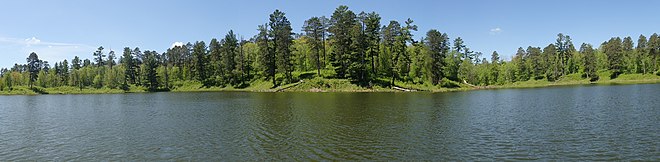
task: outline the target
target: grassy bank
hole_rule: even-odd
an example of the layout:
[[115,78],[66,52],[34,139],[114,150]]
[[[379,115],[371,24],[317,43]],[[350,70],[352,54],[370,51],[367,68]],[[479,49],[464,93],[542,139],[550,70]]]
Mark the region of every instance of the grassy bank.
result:
[[[365,86],[360,86],[346,79],[337,79],[317,77],[313,74],[305,73],[296,73],[297,82],[277,86],[273,86],[272,81],[262,80],[255,80],[241,87],[206,87],[200,82],[192,81],[176,82],[172,83],[172,88],[168,91],[175,92],[205,92],[228,91],[269,92],[391,92],[414,91],[445,92],[482,89],[523,88],[529,88],[570,85],[600,84],[604,85],[619,84],[647,84],[660,83],[660,76],[649,74],[623,74],[614,79],[609,78],[610,73],[607,71],[602,71],[597,74],[601,77],[598,81],[592,82],[578,74],[574,74],[563,76],[559,80],[552,82],[545,80],[533,80],[503,84],[501,85],[477,86],[447,80],[443,80],[441,84],[435,85],[396,81],[394,85],[397,89],[389,87],[390,81],[388,78],[380,78],[373,81]],[[130,86],[127,91],[119,89],[83,87],[85,88],[66,86],[45,88],[36,86],[32,88],[25,86],[16,86],[10,91],[6,88],[0,92],[0,95],[27,95],[50,94],[105,94],[128,93],[134,93],[149,92],[145,87],[137,86]]]
[[532,80],[528,81],[511,83],[502,85],[490,86],[484,88],[529,88],[544,87],[555,86],[574,85],[597,84],[601,85],[632,84],[649,84],[660,83],[660,76],[655,75],[651,74],[623,74],[614,79],[609,78],[610,73],[607,71],[597,73],[599,74],[600,79],[596,81],[592,82],[585,78],[580,77],[580,74],[573,74],[565,76],[554,82],[543,80]]

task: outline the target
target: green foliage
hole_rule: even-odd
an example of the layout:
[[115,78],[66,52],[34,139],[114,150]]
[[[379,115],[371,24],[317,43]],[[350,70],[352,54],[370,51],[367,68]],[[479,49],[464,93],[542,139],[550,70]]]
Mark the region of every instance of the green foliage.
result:
[[607,55],[609,65],[607,69],[612,71],[612,72],[611,76],[608,76],[612,79],[616,78],[616,77],[622,73],[623,73],[623,52],[622,43],[620,38],[616,37],[617,38],[612,38],[608,41],[602,45],[603,50],[606,55]]
[[443,68],[447,66],[445,62],[446,56],[449,55],[449,39],[447,35],[440,32],[434,29],[427,31],[425,42],[428,51],[429,61],[427,68],[430,72],[430,76],[432,84],[436,85],[447,75],[443,72]]
[[156,58],[159,54],[157,52],[153,51],[144,51],[144,58],[142,66],[144,77],[143,85],[148,88],[149,91],[157,91],[160,86],[159,81],[158,83],[159,77],[156,70],[158,67],[158,63],[156,59]]
[[270,15],[267,23],[258,26],[258,34],[248,40],[238,39],[232,29],[221,39],[212,39],[209,44],[199,41],[176,44],[161,54],[152,50],[141,51],[138,47],[124,49],[117,64],[114,51],[109,51],[107,58],[101,45],[93,54],[91,60],[75,57],[70,61],[55,62],[53,67],[46,61],[40,60],[35,52],[30,53],[25,64],[17,64],[10,69],[1,69],[0,90],[3,94],[73,93],[115,93],[169,90],[176,91],[214,91],[219,90],[286,91],[397,91],[389,88],[395,86],[415,90],[442,91],[497,87],[528,87],[596,83],[625,83],[652,82],[659,79],[660,37],[654,33],[648,38],[641,34],[635,43],[631,37],[609,39],[598,48],[583,43],[577,51],[569,36],[559,33],[555,42],[544,47],[519,48],[513,57],[503,59],[494,50],[489,59],[481,58],[482,52],[472,51],[461,37],[456,37],[451,45],[449,36],[436,30],[429,30],[419,42],[413,39],[413,33],[417,28],[409,18],[402,24],[393,19],[382,27],[380,15],[374,12],[356,14],[346,6],[338,6],[329,19],[324,16],[311,17],[304,22],[302,34],[294,34],[290,22],[282,11],[276,10]]
[[29,86],[32,87],[33,83],[37,78],[37,76],[39,72],[41,69],[41,65],[42,61],[40,59],[39,61],[38,55],[34,52],[32,52],[28,57],[26,60],[27,60],[27,64],[29,75]]
[[349,56],[352,52],[351,46],[352,42],[351,34],[351,30],[357,23],[356,19],[356,15],[346,6],[339,6],[334,12],[331,17],[331,25],[329,28],[331,43],[333,49],[330,58],[331,63],[336,73],[338,78],[345,78],[348,72],[348,68],[350,64],[350,60]]
[[596,75],[596,70],[597,72],[596,65],[596,56],[594,50],[590,44],[583,43],[580,48],[580,52],[584,57],[584,70],[583,72],[588,79],[589,77],[591,81],[594,81],[599,79],[598,75]]
[[[348,56],[349,65],[347,71],[347,76],[356,82],[361,85],[365,85],[369,80],[369,70],[367,69],[369,64],[368,58],[366,54],[367,50],[367,42],[365,33],[364,28],[364,22],[358,22],[352,26],[350,32],[351,42],[350,46],[351,50],[350,54]],[[359,19],[366,20],[366,13],[362,12]]]
[[93,54],[94,58],[94,62],[95,61],[97,66],[100,67],[100,66],[104,66],[106,61],[104,61],[104,57],[106,57],[107,56],[103,53],[103,49],[104,49],[101,45],[99,48],[98,46],[97,52],[96,50]]
[[317,74],[321,75],[320,74],[320,71],[322,67],[321,50],[322,52],[323,44],[322,37],[325,31],[324,27],[319,17],[313,17],[307,20],[306,20],[303,27],[303,31],[305,32],[305,36],[309,38],[311,38],[305,42],[309,44],[311,48],[311,52],[310,59],[313,60],[312,62],[317,70]]
[[371,61],[371,66],[368,68],[371,69],[372,74],[375,78],[378,75],[377,70],[378,64],[378,60],[380,49],[380,43],[381,39],[380,35],[381,25],[380,23],[381,19],[380,15],[374,12],[372,12],[365,15],[361,13],[361,18],[364,25],[364,31],[366,51],[367,58]]
[[446,78],[444,78],[440,81],[439,85],[442,87],[449,88],[456,88],[460,87],[460,83],[450,80]]
[[273,45],[271,49],[274,54],[276,62],[278,72],[284,74],[286,81],[292,81],[292,73],[294,70],[293,59],[291,49],[293,42],[293,34],[291,24],[283,12],[276,10],[270,15],[270,20],[268,24],[270,28],[269,35],[271,38]]
[[208,65],[207,53],[207,49],[205,43],[202,41],[196,41],[194,45],[192,52],[193,57],[193,72],[192,74],[196,80],[201,82],[208,86],[207,63]]

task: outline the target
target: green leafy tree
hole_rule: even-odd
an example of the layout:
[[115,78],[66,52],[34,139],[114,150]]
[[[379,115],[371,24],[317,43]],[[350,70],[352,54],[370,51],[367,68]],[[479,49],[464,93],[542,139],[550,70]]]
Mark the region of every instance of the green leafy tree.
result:
[[313,54],[309,41],[313,41],[308,37],[304,36],[300,36],[298,39],[294,40],[291,48],[292,54],[292,59],[294,62],[294,66],[297,71],[308,71],[313,69],[312,65],[314,61],[311,59]]
[[471,61],[470,59],[466,57],[465,59],[462,59],[462,63],[460,65],[458,72],[458,76],[461,82],[463,83],[474,84],[475,77],[476,77],[474,72],[475,66]]
[[515,75],[515,76],[517,79],[517,81],[526,81],[530,79],[528,68],[527,63],[526,65],[528,55],[526,51],[521,47],[519,47],[512,61],[516,66],[517,68]]
[[268,26],[266,25],[260,25],[258,29],[259,33],[256,38],[256,43],[258,47],[261,54],[260,61],[263,67],[263,70],[267,77],[268,80],[268,78],[272,79],[273,87],[277,86],[276,77],[276,68],[277,70],[275,52],[273,52],[271,42],[268,33]]
[[157,59],[158,53],[154,51],[150,51],[146,50],[148,51],[144,51],[144,61],[143,59],[144,75],[146,75],[142,78],[145,78],[143,85],[144,85],[149,89],[147,90],[153,91],[158,90],[159,86],[159,84],[158,80],[159,80],[156,69],[158,68],[158,63]]
[[[456,52],[461,53],[461,51],[463,51],[466,47],[464,43],[464,42],[461,37],[456,37],[458,38],[454,39],[454,47],[453,47]],[[466,59],[470,57],[467,55],[461,55],[460,58],[462,59]],[[468,52],[464,53],[467,54],[467,53]]]
[[639,58],[639,68],[638,72],[641,72],[642,74],[646,74],[650,63],[650,60],[648,56],[647,42],[648,42],[646,37],[644,35],[640,35],[638,39],[636,49],[635,47],[635,52]]
[[245,78],[244,81],[251,81],[254,77],[254,71],[255,67],[258,67],[258,62],[254,60],[257,58],[257,51],[256,44],[252,42],[244,40],[242,40],[241,43],[241,52],[244,57],[245,57],[243,65],[244,67]]
[[395,49],[394,46],[396,42],[396,38],[401,34],[401,27],[400,22],[391,20],[388,25],[383,27],[382,31],[382,39],[383,39],[382,43],[381,56],[380,67],[380,71],[382,71],[383,75],[393,76],[397,74],[394,70],[397,63],[398,59],[392,59],[396,56],[394,52]]
[[629,37],[624,37],[622,44],[623,56],[623,72],[628,74],[635,73],[636,71],[637,60],[638,58],[635,53],[634,50],[634,44],[632,38],[628,36]]
[[209,65],[209,70],[215,78],[216,83],[217,85],[221,85],[225,84],[225,69],[223,61],[223,51],[221,43],[216,39],[214,38],[210,41],[209,48],[209,61],[210,67]]
[[72,60],[72,68],[76,70],[80,69],[81,67],[82,62],[78,56],[75,56]]
[[27,63],[29,75],[29,87],[32,88],[34,80],[35,82],[38,74],[41,69],[42,64],[41,66],[42,61],[40,60],[39,60],[38,56],[35,52],[31,52],[33,53],[30,53],[27,59]]
[[[647,45],[649,53],[650,61],[650,65],[651,67],[649,71],[654,72],[656,72],[658,69],[657,63],[658,61],[658,56],[660,56],[660,35],[659,37],[657,33],[655,33],[650,36],[650,37]],[[656,74],[660,74],[660,73],[656,73]]]
[[328,44],[327,42],[327,38],[329,34],[329,28],[331,24],[331,20],[324,16],[320,16],[319,19],[322,26],[321,39],[322,43],[322,59],[323,57],[322,65],[323,63],[322,67],[326,67],[328,62],[327,49],[326,45]]
[[317,70],[317,75],[321,75],[320,71],[322,67],[321,58],[321,54],[323,46],[322,37],[324,30],[323,25],[320,20],[319,17],[313,17],[307,20],[306,20],[303,26],[303,30],[308,38],[311,38],[306,42],[309,43],[312,49],[312,53],[311,57]]
[[194,66],[194,75],[196,80],[202,82],[205,86],[209,86],[208,80],[207,69],[207,63],[208,65],[207,56],[207,51],[206,44],[202,41],[196,41],[193,48],[192,54],[194,58],[193,64]]
[[292,53],[290,49],[293,43],[293,36],[291,24],[283,12],[276,10],[270,15],[270,20],[268,24],[270,26],[270,30],[269,35],[271,36],[273,44],[273,48],[272,49],[275,54],[277,62],[277,68],[280,72],[284,74],[287,83],[293,81],[292,73],[294,69],[292,58]]
[[500,82],[499,81],[499,75],[500,63],[501,63],[499,55],[497,52],[498,51],[493,51],[492,55],[491,53],[490,76],[490,80],[494,83]]
[[365,15],[363,19],[364,28],[364,32],[366,47],[366,53],[371,62],[371,68],[372,75],[376,76],[378,75],[377,70],[377,64],[380,50],[379,43],[381,41],[380,36],[381,25],[380,23],[381,19],[380,15],[374,12],[372,12]]
[[116,64],[115,60],[116,58],[115,52],[112,49],[108,54],[108,56],[107,63],[110,69],[112,69]]
[[252,67],[251,65],[252,63],[250,59],[249,55],[247,55],[243,47],[247,42],[241,36],[241,40],[240,40],[237,45],[238,47],[238,51],[237,55],[235,59],[236,65],[235,74],[238,78],[236,81],[237,85],[242,86],[248,86],[244,83],[251,80],[250,75],[250,71]]
[[121,62],[124,67],[125,70],[124,75],[124,87],[127,87],[129,83],[131,84],[135,84],[136,82],[135,63],[132,53],[132,51],[129,47],[125,47],[123,53]]
[[[399,55],[395,71],[399,72],[399,76],[407,76],[410,71],[411,57],[407,50],[409,44],[413,45],[417,43],[413,38],[412,32],[417,30],[417,26],[413,24],[413,20],[409,18],[405,22],[406,26],[403,27],[400,36],[396,38],[397,42],[395,45],[395,54]],[[406,80],[408,79],[403,79]]]
[[351,52],[348,56],[349,65],[347,73],[349,78],[355,81],[361,85],[365,85],[369,79],[368,74],[368,59],[366,55],[367,45],[366,35],[364,30],[366,25],[365,26],[366,13],[362,12],[358,18],[359,22],[354,25],[350,30],[351,42],[350,46]]
[[222,46],[222,62],[224,69],[227,73],[225,73],[223,80],[230,84],[235,85],[239,82],[240,71],[238,71],[236,59],[238,55],[239,49],[238,39],[231,29],[227,34],[224,39],[221,40]]
[[143,65],[144,57],[143,52],[141,51],[139,47],[135,47],[132,52],[131,55],[133,55],[133,64],[135,72],[135,84],[141,85],[142,83],[144,71],[141,67],[142,63]]
[[103,53],[103,49],[105,49],[101,46],[99,47],[98,47],[97,51],[94,52],[93,55],[95,57],[94,59],[96,63],[97,67],[100,67],[105,65],[104,57],[106,57],[107,56]]
[[559,76],[567,75],[567,74],[571,73],[570,69],[572,69],[569,63],[571,61],[572,55],[575,50],[573,43],[572,45],[572,40],[570,36],[559,33],[555,44],[557,55],[557,60],[554,60],[558,63],[557,67]]
[[584,63],[584,75],[592,81],[598,80],[598,75],[596,75],[596,59],[595,52],[591,44],[583,43],[580,47],[580,48],[579,52],[583,55],[585,60]]
[[528,69],[530,74],[529,76],[534,79],[536,80],[541,79],[543,78],[545,74],[545,70],[546,70],[542,64],[543,64],[542,57],[542,51],[540,47],[533,47],[529,46],[526,51],[527,55],[526,63],[527,69]]
[[612,38],[604,44],[602,48],[603,48],[604,53],[607,55],[609,64],[609,69],[612,73],[610,77],[613,79],[617,77],[622,73],[623,73],[623,51],[622,40],[618,37],[614,37],[616,38]]
[[410,67],[410,72],[408,76],[413,83],[422,84],[427,80],[431,79],[428,68],[430,65],[430,59],[429,53],[424,40],[423,39],[418,43],[416,43],[409,47],[407,52],[411,54],[411,59],[412,61]]
[[88,67],[92,65],[91,61],[88,59],[84,59],[83,62],[82,67]]
[[429,67],[431,76],[431,81],[433,85],[437,85],[445,76],[442,69],[446,66],[445,63],[445,58],[449,53],[450,48],[449,39],[447,35],[442,33],[434,29],[430,29],[426,34],[425,43],[428,50],[430,61],[430,65]]
[[332,51],[330,60],[338,78],[346,78],[348,71],[348,67],[350,64],[350,60],[349,56],[352,52],[351,45],[352,43],[351,30],[357,23],[355,14],[345,6],[342,5],[337,8],[332,15],[330,20],[331,26],[329,27],[330,37],[332,41]]
[[13,79],[12,74],[16,72],[8,72],[7,74],[3,73],[4,86],[5,84],[6,86],[8,90],[8,91],[12,91],[13,89]]
[[557,49],[555,45],[554,44],[550,44],[544,48],[542,54],[544,58],[544,62],[549,66],[547,66],[546,77],[548,81],[554,81],[558,79],[560,75],[560,71],[561,67],[559,65],[559,58],[557,54]]

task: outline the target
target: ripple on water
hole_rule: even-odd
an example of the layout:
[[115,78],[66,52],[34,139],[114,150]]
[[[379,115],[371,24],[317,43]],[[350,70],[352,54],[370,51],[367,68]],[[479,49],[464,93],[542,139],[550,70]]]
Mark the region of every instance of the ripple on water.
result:
[[[0,95],[0,101],[12,107],[0,109],[0,160],[17,161],[115,161],[296,161],[319,160],[346,161],[505,161],[509,160],[572,161],[628,161],[633,160],[658,161],[660,156],[657,109],[660,102],[647,95],[626,98],[632,92],[658,96],[658,85],[644,85],[649,87],[628,91],[623,87],[586,87],[479,91],[435,94],[399,93],[368,94],[324,93],[317,94],[299,93],[170,93],[103,95],[63,95],[29,96],[7,99]],[[624,98],[631,101],[610,101]]]

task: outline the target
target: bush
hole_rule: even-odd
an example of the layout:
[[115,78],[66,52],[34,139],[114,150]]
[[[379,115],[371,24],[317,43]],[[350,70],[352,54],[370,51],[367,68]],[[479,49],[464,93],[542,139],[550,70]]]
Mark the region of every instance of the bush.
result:
[[440,85],[441,87],[450,88],[456,88],[460,87],[460,85],[454,81],[452,81],[446,78],[444,78],[440,81]]

